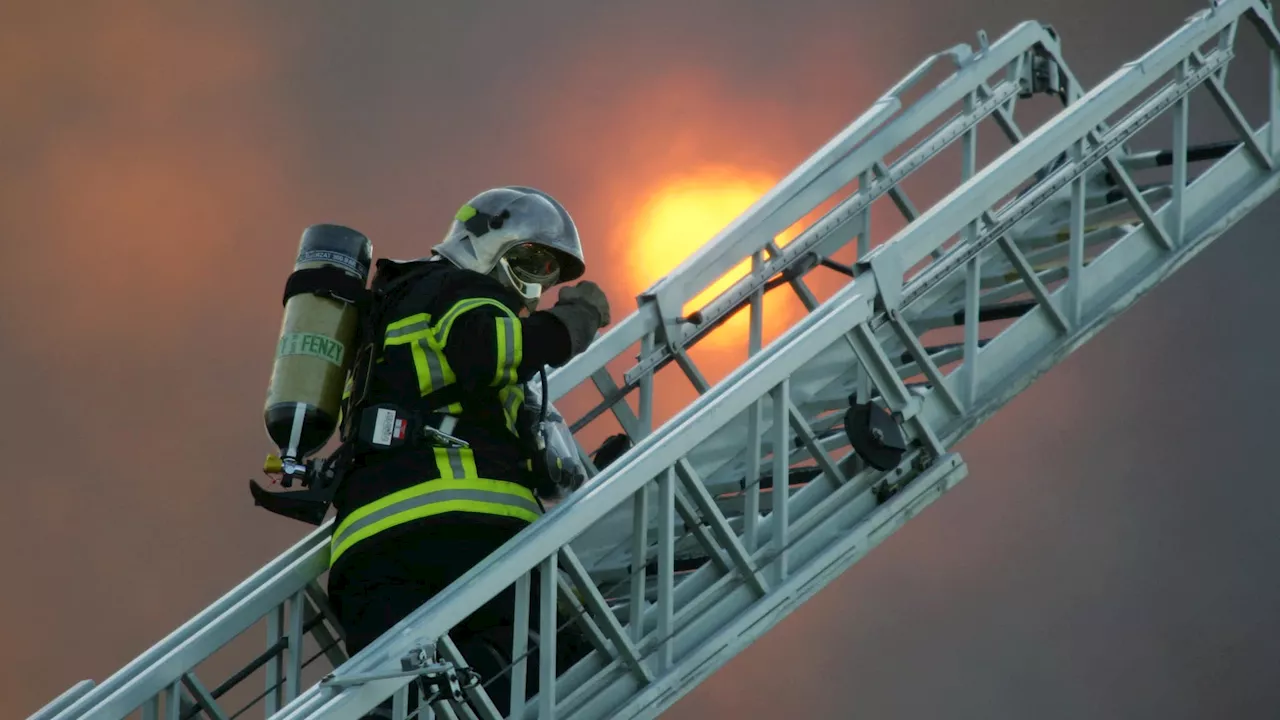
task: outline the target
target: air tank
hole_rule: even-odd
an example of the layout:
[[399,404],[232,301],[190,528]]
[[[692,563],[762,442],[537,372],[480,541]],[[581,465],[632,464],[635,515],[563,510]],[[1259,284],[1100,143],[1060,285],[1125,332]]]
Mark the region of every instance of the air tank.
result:
[[357,302],[364,296],[372,259],[372,242],[362,233],[340,225],[320,224],[309,227],[302,234],[294,269],[285,285],[283,317],[264,409],[265,428],[285,463],[298,462],[317,452],[329,441],[337,427],[341,398],[347,374],[354,359],[359,317]]

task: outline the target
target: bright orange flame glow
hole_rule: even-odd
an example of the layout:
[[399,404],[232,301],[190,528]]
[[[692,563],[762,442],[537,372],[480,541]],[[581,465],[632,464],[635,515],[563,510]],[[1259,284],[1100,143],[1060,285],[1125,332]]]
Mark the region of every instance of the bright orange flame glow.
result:
[[[714,167],[670,180],[649,198],[636,217],[630,237],[628,277],[639,293],[675,268],[747,209],[776,183],[775,178],[762,173],[723,167]],[[717,347],[735,344],[745,347],[749,326],[749,311],[741,311],[702,341]],[[683,311],[688,313],[700,308],[749,272],[751,260],[747,258],[687,303]],[[786,328],[789,320],[788,309],[773,296],[766,296],[763,327],[765,339]]]

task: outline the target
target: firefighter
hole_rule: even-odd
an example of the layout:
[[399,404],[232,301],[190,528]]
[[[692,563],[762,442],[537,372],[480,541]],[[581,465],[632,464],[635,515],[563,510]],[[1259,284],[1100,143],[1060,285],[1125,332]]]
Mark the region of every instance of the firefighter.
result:
[[[545,366],[558,367],[582,351],[611,319],[606,295],[590,280],[563,286],[554,307],[538,310],[541,295],[549,288],[578,280],[586,270],[577,229],[565,207],[541,190],[512,186],[484,191],[465,204],[429,257],[406,261],[379,261],[371,290],[375,299],[364,329],[369,355],[356,363],[344,397],[344,431],[375,439],[358,445],[351,466],[333,501],[337,512],[331,550],[329,593],[345,635],[348,653],[355,654],[493,552],[542,514],[528,439],[519,424],[524,387]],[[489,694],[503,715],[509,704],[509,673],[492,678],[510,663],[515,591],[510,587],[449,633],[471,666],[480,672]],[[527,657],[529,695],[537,691],[537,651]],[[429,438],[380,450],[392,436]],[[535,576],[530,628],[537,632],[537,581]],[[587,649],[563,648],[579,658]]]

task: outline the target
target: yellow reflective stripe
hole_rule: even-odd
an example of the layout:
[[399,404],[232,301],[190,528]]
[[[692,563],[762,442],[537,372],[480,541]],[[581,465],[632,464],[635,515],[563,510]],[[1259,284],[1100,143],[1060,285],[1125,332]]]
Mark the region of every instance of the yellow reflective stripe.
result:
[[445,355],[439,347],[433,334],[428,329],[426,336],[421,338],[410,347],[419,384],[420,393],[422,396],[456,382],[456,377]]
[[523,387],[516,385],[510,385],[500,389],[498,395],[508,430],[514,434],[518,434],[516,428],[517,414],[526,397]]
[[517,317],[509,308],[498,301],[488,298],[475,298],[460,301],[452,306],[441,318],[434,329],[441,344],[447,344],[450,330],[455,320],[464,313],[483,306],[492,306],[498,308],[506,315],[513,319]]
[[441,478],[446,480],[478,478],[478,471],[474,458],[474,451],[469,448],[434,447],[434,455],[438,471]]
[[520,321],[513,317],[496,318],[496,357],[495,376],[491,386],[498,387],[517,383],[517,370],[522,360],[522,335]]
[[448,512],[469,512],[505,516],[535,522],[542,511],[531,490],[515,483],[476,477],[474,457],[470,449],[436,448],[435,455],[442,479],[430,480],[394,493],[364,506],[351,513],[336,530],[331,541],[331,565],[354,544],[381,531],[413,520]]
[[[518,368],[523,356],[521,329],[517,315],[499,301],[488,298],[473,298],[456,302],[433,327],[429,313],[419,313],[388,324],[384,336],[384,347],[394,345],[409,345],[418,379],[420,395],[424,396],[454,383],[457,379],[444,352],[444,347],[454,322],[464,313],[483,306],[497,307],[505,316],[496,319],[496,338],[497,354],[493,386],[498,387],[516,383]],[[463,411],[461,402],[454,402],[444,408],[444,412],[459,416]],[[507,425],[514,433],[514,412],[506,409],[504,402],[504,413],[509,415]]]
[[431,328],[431,318],[429,314],[419,313],[388,324],[384,336],[384,346],[403,344],[414,342],[430,334]]
[[495,345],[496,349],[495,374],[492,386],[498,387],[516,382],[517,370],[522,359],[523,347],[519,318],[510,308],[498,301],[490,298],[472,298],[457,302],[442,316],[434,328],[434,336],[442,346],[447,344],[453,324],[462,314],[481,307],[490,306],[498,308],[504,316],[495,319]]
[[[432,328],[430,315],[426,313],[419,313],[388,324],[384,337],[384,346],[399,345],[409,345],[418,379],[420,395],[424,395],[440,389],[456,381],[456,377],[443,352],[443,347]],[[456,407],[456,414],[461,412],[461,407],[457,402],[450,406],[451,413]]]
[[355,544],[384,530],[414,520],[450,512],[467,512],[516,518],[532,523],[540,517],[540,510],[530,492],[527,497],[508,489],[514,486],[528,492],[524,487],[508,482],[484,479],[468,480],[432,480],[394,494],[360,509],[362,515],[356,519],[354,512],[334,534],[331,546],[331,565]]

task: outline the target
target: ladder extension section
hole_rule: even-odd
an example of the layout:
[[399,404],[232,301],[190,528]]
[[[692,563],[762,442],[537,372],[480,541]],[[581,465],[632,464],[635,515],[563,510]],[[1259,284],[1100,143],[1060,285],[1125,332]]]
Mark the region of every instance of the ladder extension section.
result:
[[[104,682],[77,684],[34,716],[40,720],[125,717],[232,718],[240,709],[227,703],[237,683],[266,666],[265,713],[280,720],[354,720],[390,696],[402,711],[412,677],[401,662],[411,656],[437,670],[466,666],[447,632],[481,605],[511,586],[526,598],[536,570],[542,604],[517,617],[514,658],[539,657],[538,695],[524,703],[524,662],[515,663],[512,718],[651,718],[667,708],[965,476],[966,465],[951,447],[1280,187],[1280,38],[1265,0],[1217,0],[1152,49],[1086,93],[1071,75],[1051,27],[1025,22],[992,44],[980,33],[977,51],[962,44],[928,59],[683,264],[639,297],[639,308],[550,378],[552,400],[589,385],[602,400],[575,424],[575,432],[608,412],[638,444],[548,514],[363,651],[348,660],[319,579],[327,566],[331,520]],[[1225,89],[1241,26],[1255,29],[1270,57],[1268,118],[1255,128]],[[751,316],[749,359],[720,382],[707,382],[688,350],[730,316],[745,309]],[[212,690],[197,677],[196,667],[267,618],[267,650]],[[1237,136],[1211,146],[1189,146],[1189,94],[1203,86]],[[959,185],[924,210],[906,195],[904,181],[928,164],[939,178],[945,150],[959,151]],[[763,295],[787,284],[809,313],[769,345],[761,348]],[[653,430],[655,376],[672,363],[701,396]],[[596,650],[554,678],[559,599]],[[437,695],[429,706],[438,717],[498,718],[483,688],[466,687],[470,705]],[[1014,119],[1017,102],[1043,94],[1058,99],[1061,109],[1028,135]],[[905,224],[882,244],[871,243],[870,207],[883,197],[897,207]],[[994,121],[1009,141],[1008,149],[980,169],[977,159],[977,127]],[[305,636],[314,635],[334,672],[304,689],[300,670],[312,660],[302,649]],[[681,314],[694,298],[745,260],[752,270],[696,312]],[[1172,138],[1143,153],[1132,148],[1141,133],[1165,112],[1172,116]],[[823,300],[808,282],[819,268],[850,276]],[[913,102],[904,95],[949,60],[954,71]],[[777,235],[819,212],[820,217],[787,243]],[[929,346],[924,335],[952,332],[956,340]],[[1162,170],[1166,178],[1139,183],[1137,175]],[[833,259],[845,250],[857,255],[852,265]],[[530,652],[527,628],[544,640]],[[626,401],[638,393],[638,414]]]

